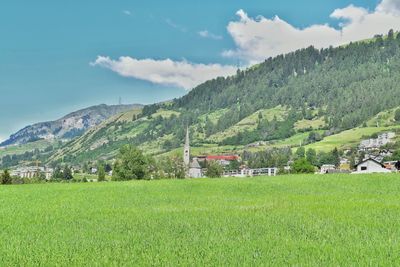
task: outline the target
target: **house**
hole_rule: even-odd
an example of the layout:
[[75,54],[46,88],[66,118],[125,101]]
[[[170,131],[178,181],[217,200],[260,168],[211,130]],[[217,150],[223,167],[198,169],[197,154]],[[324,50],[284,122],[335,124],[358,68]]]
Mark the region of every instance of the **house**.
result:
[[91,167],[90,169],[90,173],[93,174],[97,174],[98,170],[97,167]]
[[353,172],[353,174],[358,174],[377,173],[390,173],[391,171],[387,169],[386,168],[384,165],[374,159],[367,159],[357,164],[356,167],[357,171]]
[[324,164],[326,165],[322,165],[320,171],[321,174],[326,174],[330,172],[331,171],[332,171],[336,170],[336,166],[332,164]]
[[189,169],[189,177],[192,178],[199,178],[203,177],[202,173],[202,169],[197,159],[195,157],[190,164]]
[[387,161],[382,164],[384,165],[386,169],[393,171],[397,171],[400,170],[400,161]]

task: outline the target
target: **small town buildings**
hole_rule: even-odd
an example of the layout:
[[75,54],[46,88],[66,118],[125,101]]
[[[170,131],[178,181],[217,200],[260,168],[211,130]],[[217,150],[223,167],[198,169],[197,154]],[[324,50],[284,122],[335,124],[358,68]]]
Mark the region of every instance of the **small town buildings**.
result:
[[276,176],[278,173],[278,168],[263,168],[257,169],[243,168],[239,170],[225,171],[223,175],[225,177],[244,177],[263,176]]
[[356,169],[358,169],[352,174],[359,174],[378,173],[390,173],[391,171],[387,169],[386,168],[384,165],[374,159],[368,159],[361,162],[360,162],[356,165]]
[[393,132],[386,132],[388,133],[379,134],[377,138],[371,139],[362,140],[360,144],[359,149],[362,151],[367,151],[373,149],[378,149],[383,146],[391,142],[393,141],[391,140],[395,137],[395,133]]
[[33,167],[21,167],[17,169],[11,171],[10,175],[14,177],[25,178],[29,178],[29,179],[37,177],[43,177],[47,180],[51,180],[54,170],[50,168],[42,167],[37,167],[31,166]]

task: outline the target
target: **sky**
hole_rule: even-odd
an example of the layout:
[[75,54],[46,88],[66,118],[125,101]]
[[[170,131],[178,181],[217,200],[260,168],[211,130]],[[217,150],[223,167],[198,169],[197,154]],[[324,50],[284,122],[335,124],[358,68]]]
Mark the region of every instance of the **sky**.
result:
[[145,1],[129,0],[70,0],[66,1],[56,0],[0,0],[0,140],[4,140],[12,133],[27,125],[42,121],[53,120],[78,109],[98,104],[117,104],[120,96],[124,104],[133,103],[149,104],[182,96],[198,84],[218,76],[227,76],[235,73],[238,67],[245,68],[266,58],[312,45],[319,48],[367,38],[379,33],[386,33],[390,29],[400,30],[400,0],[228,0],[168,0],[149,0]]

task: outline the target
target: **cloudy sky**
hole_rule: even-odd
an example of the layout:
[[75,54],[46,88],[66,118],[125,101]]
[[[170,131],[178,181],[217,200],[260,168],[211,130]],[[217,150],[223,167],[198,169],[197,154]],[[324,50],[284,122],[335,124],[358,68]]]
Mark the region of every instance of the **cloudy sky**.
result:
[[238,65],[245,67],[276,55],[311,45],[318,47],[336,46],[351,41],[368,38],[378,33],[386,33],[391,28],[400,31],[400,0],[250,0],[198,0],[189,1],[181,0],[113,1],[105,0],[65,1],[43,0],[38,1],[22,0],[1,0],[0,8],[0,140],[27,124],[57,118],[79,108],[102,103],[117,104],[120,96],[124,103],[151,103],[178,97],[205,80],[234,73]]

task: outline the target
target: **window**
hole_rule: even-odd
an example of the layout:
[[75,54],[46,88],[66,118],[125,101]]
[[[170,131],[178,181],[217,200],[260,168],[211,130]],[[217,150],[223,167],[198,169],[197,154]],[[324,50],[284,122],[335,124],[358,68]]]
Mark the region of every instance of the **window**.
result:
[[362,166],[361,169],[362,171],[366,171],[367,169],[367,167],[366,166]]

